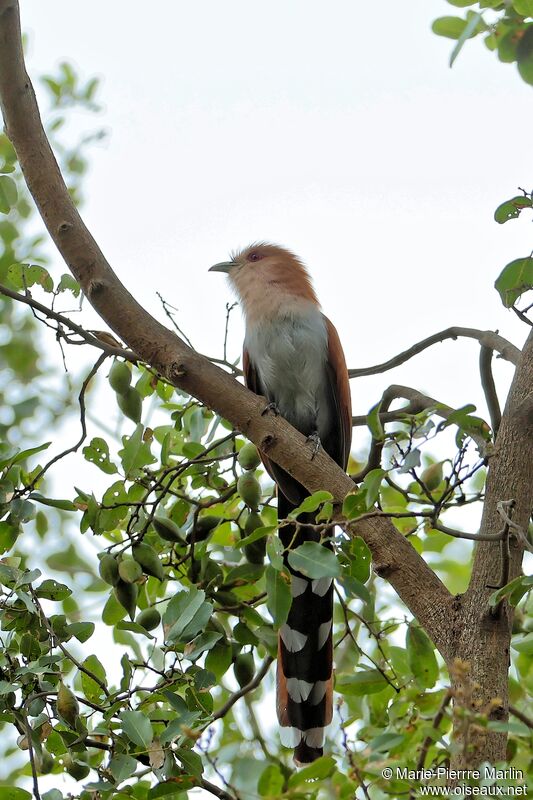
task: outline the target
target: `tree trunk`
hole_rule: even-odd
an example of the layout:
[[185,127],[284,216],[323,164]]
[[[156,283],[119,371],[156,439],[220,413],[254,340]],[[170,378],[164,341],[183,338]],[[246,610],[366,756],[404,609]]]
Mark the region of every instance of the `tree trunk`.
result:
[[[448,662],[455,694],[456,723],[454,733],[455,750],[451,765],[454,770],[475,768],[484,761],[492,763],[506,760],[507,734],[478,727],[469,717],[469,711],[485,713],[489,720],[504,721],[508,720],[508,677],[513,610],[506,602],[491,610],[488,600],[495,587],[520,575],[524,546],[511,529],[508,542],[509,552],[508,568],[502,569],[502,542],[479,542],[476,547],[470,584],[465,594],[456,598],[452,630],[454,658]],[[499,501],[515,500],[511,521],[520,526],[526,537],[533,503],[533,329],[526,342],[511,386],[487,476],[486,493],[480,532],[484,534],[495,534],[505,526],[497,507]]]

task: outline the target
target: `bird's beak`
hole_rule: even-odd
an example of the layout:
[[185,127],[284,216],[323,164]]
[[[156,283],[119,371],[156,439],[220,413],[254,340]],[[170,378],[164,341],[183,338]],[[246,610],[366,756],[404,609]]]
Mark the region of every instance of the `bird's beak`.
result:
[[208,271],[217,272],[229,273],[230,270],[235,266],[235,262],[231,261],[226,262],[221,262],[214,265],[210,267]]

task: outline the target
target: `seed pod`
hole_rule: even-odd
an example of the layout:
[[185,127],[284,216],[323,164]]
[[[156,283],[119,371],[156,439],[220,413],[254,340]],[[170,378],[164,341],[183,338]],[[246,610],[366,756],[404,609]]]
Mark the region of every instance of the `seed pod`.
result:
[[156,577],[159,581],[163,581],[165,576],[162,564],[158,557],[156,552],[153,547],[144,542],[133,545],[132,550],[133,557],[141,566],[146,574]]
[[119,579],[119,574],[118,563],[115,557],[108,552],[101,557],[99,565],[99,574],[105,582],[111,585],[116,585]]
[[139,580],[142,576],[142,567],[137,561],[131,558],[125,558],[119,563],[118,568],[120,579],[126,583],[132,584]]
[[158,627],[161,621],[161,616],[158,610],[152,607],[153,608],[147,608],[140,612],[135,621],[148,631],[150,631]]
[[185,544],[185,540],[179,527],[170,519],[162,517],[155,517],[152,522],[157,534],[164,540],[174,543],[180,543]]
[[235,676],[240,687],[242,688],[248,684],[253,679],[255,672],[255,664],[252,651],[247,653],[240,653],[236,658],[234,662],[233,668]]
[[253,474],[249,472],[243,474],[238,478],[237,485],[237,489],[238,493],[242,499],[253,511],[257,511],[261,496],[261,488],[259,483]]
[[40,763],[39,767],[39,771],[42,775],[50,773],[54,767],[55,762],[53,757],[47,749],[42,746]]
[[422,473],[421,478],[422,481],[429,491],[432,491],[438,488],[443,478],[443,472],[442,463],[438,463],[432,464],[425,469]]
[[120,395],[125,395],[129,388],[130,387],[132,374],[130,369],[125,362],[115,359],[109,373],[108,380],[113,390]]
[[63,764],[66,771],[69,775],[79,781],[87,777],[90,771],[90,766],[73,759],[68,753],[62,757]]
[[249,442],[242,447],[238,454],[237,460],[241,467],[246,470],[255,470],[260,463],[260,457],[257,448],[253,443]]
[[133,621],[135,615],[136,603],[138,595],[138,588],[137,584],[127,583],[121,580],[118,583],[114,588],[115,594],[118,601],[126,610]]
[[[256,564],[263,564],[266,552],[266,536],[253,542],[245,545],[244,550],[245,556],[249,563]],[[251,512],[248,516],[245,523],[244,531],[247,536],[258,528],[264,526],[260,516],[255,512]]]
[[62,719],[72,728],[75,729],[77,720],[79,715],[79,704],[73,692],[60,681],[56,704],[57,710]]
[[129,387],[125,394],[117,394],[117,402],[119,407],[123,414],[132,420],[137,423],[141,421],[142,407],[142,399],[139,393],[133,387]]

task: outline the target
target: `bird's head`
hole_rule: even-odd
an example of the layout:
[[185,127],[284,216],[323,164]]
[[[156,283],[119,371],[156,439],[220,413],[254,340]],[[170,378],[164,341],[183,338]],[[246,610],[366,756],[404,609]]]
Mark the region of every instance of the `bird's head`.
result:
[[283,299],[296,298],[318,304],[308,273],[302,263],[291,251],[277,245],[262,242],[253,244],[241,251],[232,253],[230,260],[213,265],[209,271],[227,273],[232,286],[242,301],[245,312],[261,297],[264,301],[268,299],[278,303]]

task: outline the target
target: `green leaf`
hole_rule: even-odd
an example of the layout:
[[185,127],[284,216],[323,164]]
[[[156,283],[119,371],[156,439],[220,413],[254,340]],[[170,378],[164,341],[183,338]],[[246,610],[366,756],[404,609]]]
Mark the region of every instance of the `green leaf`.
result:
[[189,591],[178,592],[170,601],[163,615],[163,622],[167,642],[190,639],[202,630],[212,614],[213,608],[211,604],[205,601],[205,592],[192,587]]
[[350,493],[344,498],[342,510],[342,514],[348,519],[355,519],[368,511],[367,507],[366,498],[367,494],[365,489],[360,488],[355,491]]
[[6,214],[10,211],[13,206],[17,204],[18,194],[17,187],[15,181],[10,177],[6,175],[0,175],[0,212]]
[[499,224],[503,224],[509,220],[518,217],[521,211],[525,208],[532,207],[533,202],[531,198],[523,195],[512,198],[499,205],[494,214],[494,218]]
[[465,42],[480,32],[482,28],[483,18],[480,13],[477,12],[470,15],[462,32],[458,39],[456,44],[452,51],[450,58],[449,66],[452,67],[455,60],[459,54]]
[[288,561],[292,569],[298,571],[312,579],[316,579],[324,577],[337,577],[340,573],[340,565],[334,553],[330,550],[317,542],[306,542],[288,553]]
[[384,477],[387,473],[387,471],[380,468],[370,471],[365,477],[363,483],[363,487],[366,493],[366,502],[367,508],[371,508],[377,501],[379,497],[380,489]]
[[134,710],[126,710],[120,716],[123,731],[132,742],[141,748],[148,749],[153,739],[153,734],[151,722],[142,712]]
[[21,451],[10,457],[0,461],[0,468],[4,468],[8,465],[13,465],[25,460],[31,456],[36,454],[45,450],[50,446],[51,442],[47,442],[39,446]]
[[518,42],[517,49],[517,65],[519,73],[523,80],[528,84],[533,85],[533,24],[527,26],[525,32]]
[[66,585],[59,583],[52,579],[46,579],[35,589],[37,597],[57,601],[63,600],[72,594],[72,590]]
[[82,452],[86,460],[93,463],[101,469],[105,474],[113,474],[117,472],[117,467],[110,461],[109,454],[109,448],[107,442],[100,437],[96,437],[91,440],[91,444],[83,448]]
[[309,765],[293,773],[288,781],[291,788],[306,782],[311,781],[322,780],[331,776],[336,771],[336,763],[333,757],[329,756],[322,756]]
[[352,675],[339,675],[335,682],[335,687],[338,692],[342,694],[359,696],[377,693],[382,691],[389,685],[385,677],[376,669],[367,669],[359,671]]
[[24,290],[34,285],[39,285],[47,292],[53,291],[53,281],[48,271],[42,266],[23,263],[15,263],[10,266],[8,270],[7,276],[17,289]]
[[108,768],[116,782],[118,784],[130,777],[135,772],[138,763],[136,759],[128,755],[122,754],[114,755],[109,763]]
[[512,307],[523,293],[533,287],[533,258],[529,256],[528,257],[516,259],[505,266],[495,283],[495,287],[499,293],[503,304],[507,308]]
[[232,662],[232,649],[230,644],[219,640],[208,653],[206,657],[205,664],[206,669],[210,671],[215,675],[217,680],[219,681],[229,668]]
[[[94,703],[98,703],[103,699],[105,695],[100,685],[91,677],[84,672],[80,672],[82,689],[87,700]],[[106,672],[96,655],[92,654],[87,657],[83,662],[83,667],[98,678],[106,686]]]
[[511,647],[518,652],[523,653],[527,655],[533,655],[533,633],[530,633],[518,641],[514,641],[511,643]]
[[188,773],[193,775],[198,778],[203,774],[203,763],[200,755],[187,748],[178,748],[175,752],[175,754],[181,763],[183,767]]
[[504,586],[490,595],[489,605],[493,608],[506,596],[510,605],[514,607],[518,604],[521,599],[533,586],[533,576],[527,576],[521,575],[514,579]]
[[242,548],[254,542],[267,536],[272,533],[276,530],[276,526],[261,526],[256,528],[252,533],[235,543],[235,547]]
[[432,26],[432,31],[437,35],[453,39],[459,39],[467,25],[467,21],[459,17],[451,16],[445,16],[435,19]]
[[156,461],[155,457],[152,455],[149,442],[145,442],[143,438],[144,429],[143,425],[139,423],[131,436],[122,436],[123,449],[118,452],[125,472],[128,476],[131,471],[140,469],[145,466],[152,464]]
[[295,518],[302,513],[314,512],[325,502],[332,500],[333,498],[330,492],[324,491],[318,491],[303,500],[301,504],[289,514],[289,518]]
[[8,785],[0,785],[0,800],[32,800],[32,795],[28,791]]
[[434,647],[424,630],[416,625],[412,624],[408,627],[406,639],[406,646],[409,665],[415,679],[419,685],[425,688],[432,688],[435,684],[438,677],[438,666],[434,651]]
[[202,653],[213,648],[216,643],[222,638],[223,634],[215,631],[207,631],[197,636],[184,647],[184,657],[194,662]]
[[367,424],[372,436],[375,441],[383,441],[385,434],[384,429],[379,416],[381,409],[381,401],[380,401],[372,407],[369,411],[366,418]]
[[351,558],[350,571],[351,576],[364,584],[370,576],[371,562],[371,554],[367,544],[361,537],[357,536],[350,542],[350,554]]
[[79,641],[82,643],[86,642],[93,634],[95,629],[95,624],[91,622],[76,622],[78,623],[73,623],[67,626],[67,631]]
[[257,786],[257,791],[260,797],[267,797],[276,798],[281,797],[284,784],[284,778],[278,766],[271,764],[264,769],[259,778]]
[[267,566],[266,573],[267,607],[272,617],[275,626],[279,628],[287,619],[292,600],[290,587],[283,573],[275,569],[271,566]]
[[29,499],[47,506],[67,511],[75,511],[78,509],[73,502],[69,500],[54,499],[45,497],[37,492],[32,492],[28,495]]
[[521,15],[525,17],[529,16],[533,16],[533,0],[513,0],[512,5],[516,12]]

